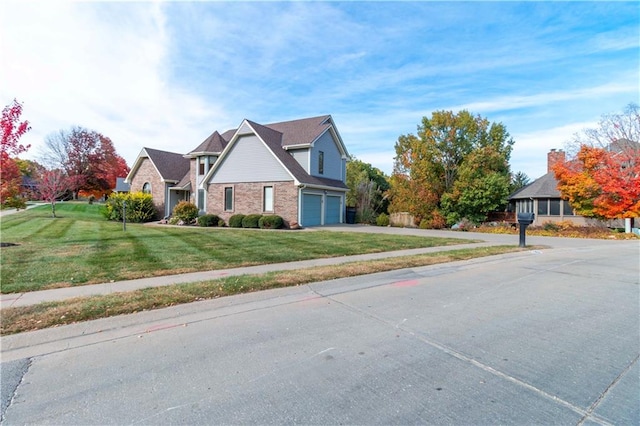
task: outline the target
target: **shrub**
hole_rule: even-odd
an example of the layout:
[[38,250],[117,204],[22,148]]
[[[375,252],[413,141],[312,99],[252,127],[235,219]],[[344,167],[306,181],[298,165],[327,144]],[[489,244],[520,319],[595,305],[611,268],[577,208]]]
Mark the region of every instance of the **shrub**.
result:
[[389,226],[390,221],[389,216],[385,213],[381,213],[376,219],[376,224],[379,226]]
[[262,216],[259,214],[249,214],[244,217],[242,221],[242,227],[245,228],[258,228],[259,226],[259,221]]
[[214,214],[206,214],[197,218],[197,224],[202,227],[213,227],[220,226],[220,222],[222,221],[222,226],[224,226],[224,221]]
[[182,221],[186,224],[191,224],[198,216],[199,210],[196,205],[187,201],[180,201],[174,208],[172,212],[173,217],[177,218]]
[[281,216],[275,215],[267,215],[260,217],[258,222],[258,226],[263,229],[278,229],[282,227],[284,222]]
[[231,216],[228,221],[229,227],[237,228],[241,228],[242,227],[242,223],[245,216],[244,214],[236,214],[232,216]]
[[157,213],[151,195],[140,192],[135,192],[131,193],[112,193],[107,200],[101,214],[109,220],[122,221],[123,202],[125,203],[126,221],[138,223],[150,221],[156,218]]

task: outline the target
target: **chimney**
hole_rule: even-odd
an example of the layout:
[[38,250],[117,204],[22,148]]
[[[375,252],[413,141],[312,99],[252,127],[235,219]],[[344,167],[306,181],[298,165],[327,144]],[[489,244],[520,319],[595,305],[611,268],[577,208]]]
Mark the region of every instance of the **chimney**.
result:
[[547,173],[552,172],[552,167],[556,164],[560,162],[564,162],[565,160],[565,152],[562,150],[551,149],[549,153],[547,155],[547,164],[548,162]]

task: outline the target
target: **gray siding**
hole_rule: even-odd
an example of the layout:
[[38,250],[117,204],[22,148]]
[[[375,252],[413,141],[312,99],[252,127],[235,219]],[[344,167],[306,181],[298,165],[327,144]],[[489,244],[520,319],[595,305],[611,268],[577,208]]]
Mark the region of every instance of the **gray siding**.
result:
[[294,158],[304,169],[308,174],[309,172],[309,149],[305,148],[307,149],[290,150],[288,151]]
[[[246,136],[241,136],[235,143],[230,151],[218,167],[211,179],[209,183],[235,183],[251,181],[252,182],[263,182],[286,181],[293,180],[292,176],[289,174],[257,136],[250,135]],[[251,179],[246,179],[248,175]]]
[[[311,151],[311,170],[307,172],[311,175],[344,181],[343,162],[340,152],[330,132],[327,131],[316,141]],[[318,173],[318,160],[320,151],[324,152],[324,167],[323,174]]]

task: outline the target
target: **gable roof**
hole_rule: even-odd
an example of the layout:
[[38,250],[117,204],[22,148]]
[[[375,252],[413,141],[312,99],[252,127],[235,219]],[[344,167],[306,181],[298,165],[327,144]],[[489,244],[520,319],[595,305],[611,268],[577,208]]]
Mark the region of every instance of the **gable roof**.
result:
[[217,131],[215,131],[197,147],[187,154],[186,157],[192,158],[201,155],[212,154],[219,155],[223,151],[227,144],[229,140],[224,139],[222,135]]
[[[316,177],[309,175],[293,156],[283,148],[285,139],[291,141],[296,140],[298,146],[301,142],[310,145],[331,126],[324,124],[330,116],[322,116],[309,119],[305,119],[267,125],[262,125],[246,119],[242,123],[234,133],[218,160],[203,179],[203,184],[209,181],[215,172],[222,164],[225,157],[239,137],[238,130],[248,125],[285,169],[298,184],[327,188],[342,189],[348,189],[345,183],[340,180]],[[311,130],[315,126],[315,130]]]
[[547,198],[561,198],[561,194],[557,188],[558,182],[555,177],[553,172],[549,172],[530,184],[520,189],[509,196],[509,199]]
[[129,174],[124,182],[130,183],[131,179],[135,174],[145,158],[149,159],[163,181],[168,182],[179,182],[185,175],[189,173],[190,161],[181,154],[153,149],[144,147],[138,156]]

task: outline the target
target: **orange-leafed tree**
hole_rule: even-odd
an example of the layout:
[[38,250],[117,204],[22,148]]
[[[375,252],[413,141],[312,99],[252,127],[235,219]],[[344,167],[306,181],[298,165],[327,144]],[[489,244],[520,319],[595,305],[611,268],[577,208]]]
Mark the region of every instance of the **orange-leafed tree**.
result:
[[564,198],[568,200],[577,213],[583,216],[603,219],[630,218],[640,217],[640,112],[637,105],[631,103],[622,114],[603,116],[597,129],[589,129],[576,137],[575,142],[579,143],[579,148],[574,158],[555,165],[554,171],[558,184],[558,188]]
[[21,137],[30,129],[28,121],[20,121],[20,117],[22,113],[22,105],[15,98],[14,101],[3,109],[0,121],[1,136],[0,143],[0,204],[5,205],[13,205],[18,208],[25,202],[20,202],[19,197],[22,178],[18,164],[16,162],[16,157],[21,153],[27,151],[30,145],[24,145],[19,142]]

